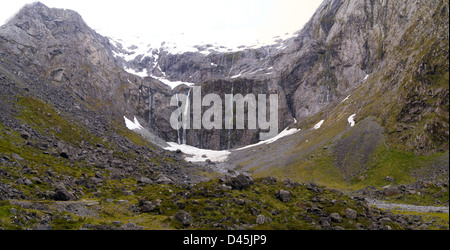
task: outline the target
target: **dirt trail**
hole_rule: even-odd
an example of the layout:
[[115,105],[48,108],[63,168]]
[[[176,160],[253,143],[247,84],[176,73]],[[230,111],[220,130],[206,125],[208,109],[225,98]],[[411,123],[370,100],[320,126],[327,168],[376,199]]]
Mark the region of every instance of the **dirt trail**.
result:
[[392,209],[409,211],[422,212],[436,212],[449,213],[449,207],[426,206],[420,206],[401,204],[390,203],[388,202],[376,200],[374,199],[366,198],[366,200],[369,204],[379,208],[384,209],[392,210]]

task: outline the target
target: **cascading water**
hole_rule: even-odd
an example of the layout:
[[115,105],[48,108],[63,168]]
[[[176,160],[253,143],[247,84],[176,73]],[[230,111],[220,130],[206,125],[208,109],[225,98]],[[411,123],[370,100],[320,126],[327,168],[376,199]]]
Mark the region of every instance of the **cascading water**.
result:
[[189,112],[190,110],[190,97],[191,89],[189,89],[186,100],[185,104],[184,117],[186,119],[183,119],[183,135],[182,142],[183,140],[183,145],[186,145],[187,141],[186,138],[187,134],[187,130],[188,124],[187,124],[190,118]]
[[[231,133],[232,129],[229,129],[228,132],[228,150],[232,149],[231,148]],[[233,55],[232,60],[231,67],[228,76],[228,78],[231,82],[231,74],[233,70],[234,66],[234,57]],[[227,127],[232,128],[233,124],[233,116],[234,115],[230,116],[228,123],[229,126]],[[234,84],[232,81],[232,85],[231,92],[230,94],[234,95]],[[230,105],[231,109],[233,106],[233,100],[231,97]]]
[[[231,148],[231,133],[232,129],[230,129],[228,131],[228,150],[232,149]],[[230,116],[228,123],[229,127],[230,128],[232,128],[233,124],[233,116]],[[234,95],[234,83],[232,83],[231,94]],[[233,107],[233,100],[231,97],[230,102],[230,107]]]
[[150,128],[152,124],[151,125],[152,111],[152,95],[151,90],[149,85],[148,90],[148,97],[149,95],[148,102],[148,106],[149,112],[148,121]]
[[[177,123],[177,134],[178,144],[181,144],[180,132],[179,123]],[[180,103],[178,94],[177,92],[176,96],[178,107],[179,109],[180,107]],[[179,122],[181,118],[182,120],[182,117],[180,118],[179,116],[178,120]]]
[[[187,143],[187,129],[189,128],[190,118],[190,99],[191,91],[191,87],[186,95],[182,95],[183,97],[186,96],[186,98],[182,105],[180,105],[180,97],[178,92],[176,95],[178,109],[183,111],[182,112],[181,114],[178,118],[177,129],[178,144],[182,145],[180,144],[186,145]],[[182,127],[180,129],[180,125],[181,123]]]

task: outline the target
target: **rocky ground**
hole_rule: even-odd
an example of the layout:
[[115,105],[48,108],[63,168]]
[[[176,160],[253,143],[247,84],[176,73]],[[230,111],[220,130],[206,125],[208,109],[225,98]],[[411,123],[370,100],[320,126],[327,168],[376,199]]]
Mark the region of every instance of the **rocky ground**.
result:
[[239,229],[342,230],[399,230],[422,229],[448,229],[448,214],[434,214],[426,217],[415,214],[398,214],[376,208],[359,196],[351,197],[340,192],[312,184],[302,184],[287,180],[281,181],[271,177],[254,180],[248,176],[240,175],[235,177],[223,177],[207,182],[191,185],[161,184],[150,184],[145,181],[128,180],[126,185],[119,185],[114,188],[109,180],[98,187],[95,193],[74,199],[74,196],[63,187],[57,189],[53,197],[62,201],[38,200],[21,200],[11,199],[0,202],[0,227],[4,229],[28,229],[47,230],[51,229],[78,230],[120,230],[177,229]]

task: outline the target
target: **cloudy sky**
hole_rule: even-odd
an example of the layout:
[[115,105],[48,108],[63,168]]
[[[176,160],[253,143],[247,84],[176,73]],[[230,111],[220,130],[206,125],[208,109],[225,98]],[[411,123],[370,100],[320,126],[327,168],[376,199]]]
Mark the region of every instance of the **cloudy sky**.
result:
[[[267,41],[274,37],[299,30],[306,23],[323,0],[128,0],[124,1],[114,0],[41,0],[41,2],[50,7],[72,9],[80,13],[89,26],[97,30],[101,34],[124,39],[128,36],[138,36],[144,39],[161,39],[176,35],[184,34],[204,42],[233,43],[247,44],[258,40]],[[2,24],[20,10],[23,5],[34,2],[34,0],[15,0],[13,1],[3,1],[0,10],[0,23]]]

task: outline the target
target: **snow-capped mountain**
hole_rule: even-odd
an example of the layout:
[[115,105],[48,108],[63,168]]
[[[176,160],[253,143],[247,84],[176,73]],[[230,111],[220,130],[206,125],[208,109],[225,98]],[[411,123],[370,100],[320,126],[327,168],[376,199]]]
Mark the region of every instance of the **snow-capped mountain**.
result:
[[[278,36],[274,37],[272,42],[262,42],[258,41],[254,42],[249,45],[223,45],[216,42],[210,43],[198,41],[193,41],[196,39],[188,39],[186,35],[182,34],[168,38],[164,41],[147,41],[146,39],[138,37],[128,37],[125,39],[113,37],[108,37],[112,45],[112,50],[116,59],[120,61],[126,71],[141,77],[145,77],[149,76],[159,80],[172,88],[182,85],[192,86],[194,84],[207,79],[226,78],[234,79],[240,77],[246,73],[255,74],[264,74],[268,75],[273,74],[273,67],[266,67],[266,70],[260,68],[258,62],[270,55],[268,52],[273,53],[276,51],[285,49],[288,43],[288,39],[297,35],[287,33],[282,36]],[[174,74],[164,61],[163,57],[190,57],[190,60],[195,57],[207,68],[218,69],[223,66],[221,60],[217,61],[217,55],[229,55],[239,53],[246,51],[262,51],[262,58],[258,58],[253,62],[245,61],[247,67],[256,64],[259,66],[252,70],[247,70],[243,72],[237,69],[238,61],[232,62],[231,68],[221,69],[216,76],[209,75],[207,78],[200,78],[190,75],[178,75]],[[161,68],[162,64],[165,69]]]

